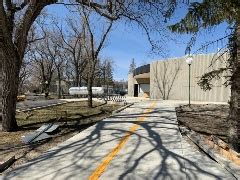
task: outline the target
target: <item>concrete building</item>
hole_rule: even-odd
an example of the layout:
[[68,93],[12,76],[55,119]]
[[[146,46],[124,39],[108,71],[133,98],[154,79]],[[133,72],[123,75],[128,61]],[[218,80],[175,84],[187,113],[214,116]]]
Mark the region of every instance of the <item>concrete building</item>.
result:
[[[189,67],[186,61],[186,57],[181,57],[177,58],[172,58],[163,60],[155,61],[150,64],[139,67],[135,69],[134,73],[130,73],[128,76],[128,96],[139,96],[149,97],[152,99],[159,99],[182,100],[188,100],[189,94]],[[204,74],[213,70],[226,67],[226,63],[227,55],[221,56],[221,58],[216,54],[200,54],[193,56],[193,61],[191,65],[190,78],[190,84],[191,100],[198,101],[205,101],[226,102],[229,100],[230,94],[230,87],[226,87],[223,85],[226,81],[225,77],[227,73],[223,74],[218,80],[214,80],[212,89],[209,91],[203,91],[197,83],[202,76]]]

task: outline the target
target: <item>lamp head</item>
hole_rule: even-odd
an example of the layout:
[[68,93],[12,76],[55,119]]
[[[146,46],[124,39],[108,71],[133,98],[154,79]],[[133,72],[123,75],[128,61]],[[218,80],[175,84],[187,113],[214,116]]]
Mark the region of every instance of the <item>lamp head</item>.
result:
[[193,61],[193,59],[192,55],[188,55],[186,59],[186,63],[189,65],[191,65]]

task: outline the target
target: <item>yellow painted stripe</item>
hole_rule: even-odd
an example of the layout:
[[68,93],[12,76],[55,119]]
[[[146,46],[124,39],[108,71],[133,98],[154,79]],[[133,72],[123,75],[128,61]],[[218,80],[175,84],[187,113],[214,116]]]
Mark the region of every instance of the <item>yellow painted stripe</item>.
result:
[[143,116],[139,117],[137,122],[138,123],[131,126],[128,132],[126,132],[125,136],[121,138],[121,139],[115,148],[104,158],[102,162],[96,169],[89,177],[89,180],[98,180],[99,178],[109,165],[113,159],[119,152],[124,146],[132,134],[139,128],[139,124],[144,121],[145,117],[146,117],[147,113],[152,112],[154,107],[155,107],[156,103],[157,102],[153,102],[147,110],[145,110]]

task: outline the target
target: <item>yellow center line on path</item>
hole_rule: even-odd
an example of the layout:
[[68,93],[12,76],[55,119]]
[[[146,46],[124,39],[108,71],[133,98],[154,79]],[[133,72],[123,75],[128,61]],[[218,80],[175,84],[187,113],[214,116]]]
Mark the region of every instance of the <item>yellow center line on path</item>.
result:
[[148,113],[152,112],[154,107],[156,106],[156,102],[153,102],[148,109],[146,109],[141,117],[137,118],[137,124],[132,125],[130,128],[128,132],[126,132],[125,136],[121,138],[120,142],[117,145],[103,160],[101,163],[89,177],[89,180],[98,180],[99,178],[109,165],[113,159],[119,152],[124,146],[132,134],[138,129],[140,125],[139,124],[144,121],[145,118],[147,114]]

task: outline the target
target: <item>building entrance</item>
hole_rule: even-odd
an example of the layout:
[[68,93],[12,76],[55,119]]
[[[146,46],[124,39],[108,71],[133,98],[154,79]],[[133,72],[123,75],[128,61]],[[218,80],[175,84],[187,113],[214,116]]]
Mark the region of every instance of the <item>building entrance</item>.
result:
[[138,97],[138,84],[134,84],[134,97]]

